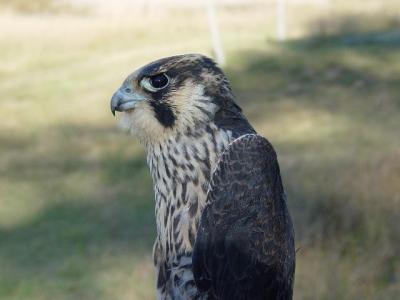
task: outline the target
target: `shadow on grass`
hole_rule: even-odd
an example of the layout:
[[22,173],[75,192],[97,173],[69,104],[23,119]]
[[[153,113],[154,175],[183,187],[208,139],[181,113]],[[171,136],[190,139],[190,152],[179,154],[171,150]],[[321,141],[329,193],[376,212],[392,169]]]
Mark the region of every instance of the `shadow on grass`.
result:
[[371,46],[396,48],[400,47],[400,21],[398,16],[389,14],[381,15],[377,19],[376,15],[364,15],[351,14],[347,15],[342,15],[329,18],[323,18],[315,20],[309,25],[310,38],[290,43],[295,46],[305,47],[320,46],[329,46],[334,48],[339,47],[349,47],[361,49],[364,46]]
[[[152,244],[155,236],[154,204],[150,179],[145,160],[141,151],[130,156],[124,154],[137,146],[129,137],[119,134],[117,129],[100,126],[67,124],[40,132],[38,136],[12,137],[0,134],[0,149],[8,151],[9,157],[4,160],[5,168],[0,170],[0,179],[9,184],[10,195],[2,195],[19,202],[20,210],[34,211],[13,226],[0,226],[0,263],[2,270],[0,277],[0,290],[2,297],[10,296],[29,297],[29,282],[36,281],[33,288],[48,297],[64,298],[68,295],[76,295],[75,290],[98,290],[94,297],[100,299],[105,296],[96,282],[99,273],[112,266],[112,262],[120,263],[122,258],[127,257],[128,271],[137,267],[143,260],[150,261]],[[60,285],[54,290],[53,281],[58,281]],[[22,191],[20,196],[19,185]]]
[[[37,274],[63,264],[64,260],[77,254],[85,256],[92,255],[101,257],[101,250],[113,255],[132,253],[132,255],[144,255],[150,247],[154,235],[152,209],[152,204],[137,203],[133,205],[123,198],[117,204],[109,203],[90,204],[62,203],[49,206],[27,222],[15,227],[0,230],[0,242],[3,246],[0,252],[2,261],[16,269],[16,271],[32,272]],[[80,201],[76,197],[73,201]]]

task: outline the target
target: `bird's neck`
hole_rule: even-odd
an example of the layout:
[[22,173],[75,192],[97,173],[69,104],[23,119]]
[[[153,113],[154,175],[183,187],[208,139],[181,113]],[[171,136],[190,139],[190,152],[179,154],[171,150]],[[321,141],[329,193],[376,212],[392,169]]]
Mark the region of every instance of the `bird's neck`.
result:
[[162,144],[156,144],[149,146],[147,159],[154,185],[155,197],[155,207],[158,235],[157,240],[162,254],[166,260],[182,253],[190,253],[193,246],[201,213],[205,204],[211,174],[215,168],[221,153],[228,145],[232,139],[231,132],[223,130],[212,124],[203,127],[192,129],[188,128],[187,132],[170,138]]

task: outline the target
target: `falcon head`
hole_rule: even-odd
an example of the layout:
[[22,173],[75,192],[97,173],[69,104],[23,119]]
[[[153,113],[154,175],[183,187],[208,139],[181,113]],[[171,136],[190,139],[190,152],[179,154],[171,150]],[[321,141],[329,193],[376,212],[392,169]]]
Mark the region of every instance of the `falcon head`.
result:
[[111,100],[111,110],[114,115],[116,111],[123,112],[122,126],[128,129],[141,140],[146,143],[153,143],[180,132],[184,132],[211,122],[215,119],[217,113],[222,110],[234,110],[240,112],[240,108],[234,103],[233,96],[228,81],[222,71],[210,58],[196,54],[183,55],[164,58],[153,62],[137,70],[127,77],[120,88],[114,94]]

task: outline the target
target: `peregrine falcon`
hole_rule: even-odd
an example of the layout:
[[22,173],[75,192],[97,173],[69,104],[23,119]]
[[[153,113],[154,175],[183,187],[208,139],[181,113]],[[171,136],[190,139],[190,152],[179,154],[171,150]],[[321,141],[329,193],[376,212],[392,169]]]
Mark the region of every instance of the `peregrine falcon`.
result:
[[254,130],[236,103],[228,81],[221,69],[208,57],[196,54],[188,54],[159,59],[130,74],[111,98],[111,112],[122,112],[121,123],[144,144],[147,151],[147,161],[154,184],[157,236],[154,244],[153,253],[156,275],[157,299],[243,299],[292,299],[295,267],[294,231],[283,188],[276,154],[271,144]]

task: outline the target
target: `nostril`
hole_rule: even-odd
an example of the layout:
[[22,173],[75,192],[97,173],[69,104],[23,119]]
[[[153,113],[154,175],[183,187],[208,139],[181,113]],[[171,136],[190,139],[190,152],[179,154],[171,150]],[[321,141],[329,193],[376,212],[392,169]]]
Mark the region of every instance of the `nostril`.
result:
[[125,88],[124,91],[126,93],[130,93],[133,91],[129,88]]

